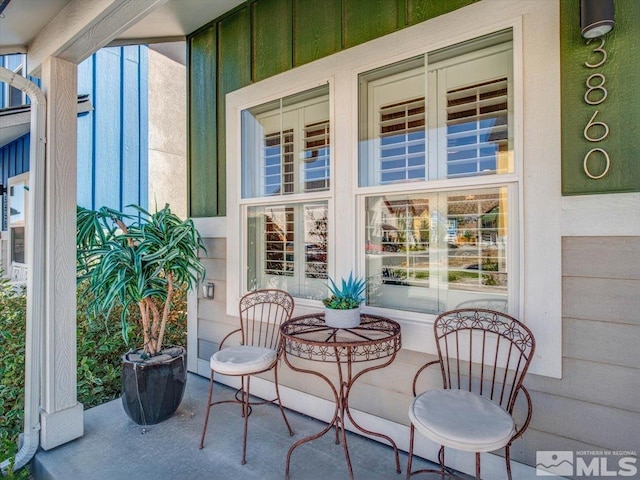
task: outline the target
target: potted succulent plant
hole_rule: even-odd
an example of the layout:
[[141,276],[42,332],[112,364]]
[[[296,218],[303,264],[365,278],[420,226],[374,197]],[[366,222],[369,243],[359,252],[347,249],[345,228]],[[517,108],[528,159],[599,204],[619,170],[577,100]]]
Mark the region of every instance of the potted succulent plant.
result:
[[169,418],[177,409],[182,399],[186,382],[186,351],[182,346],[163,346],[164,331],[170,315],[173,297],[178,287],[194,288],[204,275],[205,269],[198,256],[198,251],[205,248],[202,239],[191,220],[182,220],[171,211],[168,205],[152,214],[140,207],[132,204],[135,214],[127,214],[105,207],[95,211],[77,207],[77,253],[78,281],[87,281],[89,288],[89,308],[92,315],[109,315],[117,304],[122,308],[121,316],[122,334],[126,343],[130,332],[129,322],[135,312],[142,331],[143,345],[122,355],[122,399],[124,410],[134,422],[145,425],[154,424]]
[[331,296],[323,300],[325,307],[325,321],[328,326],[335,328],[350,328],[357,327],[360,323],[360,305],[365,299],[364,294],[366,287],[366,280],[361,278],[355,277],[350,273],[348,279],[342,278],[338,286],[330,277],[328,286]]

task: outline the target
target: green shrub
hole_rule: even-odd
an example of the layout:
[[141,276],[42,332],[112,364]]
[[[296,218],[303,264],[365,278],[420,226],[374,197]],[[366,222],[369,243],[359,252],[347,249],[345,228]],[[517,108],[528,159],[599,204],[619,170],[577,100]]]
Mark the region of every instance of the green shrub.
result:
[[26,315],[26,295],[16,292],[6,279],[1,278],[2,272],[0,272],[0,342],[2,353],[2,362],[0,362],[0,426],[2,424],[3,440],[15,441],[22,430],[23,418],[24,384],[25,331]]
[[4,432],[0,432],[0,460],[10,459],[9,466],[5,476],[0,471],[0,478],[5,478],[11,480],[25,480],[30,479],[30,472],[28,467],[23,468],[16,472],[13,471],[13,460],[17,451],[17,445],[15,441],[11,441],[7,433],[3,431]]
[[[79,284],[77,292],[77,317],[78,399],[87,409],[120,397],[120,358],[128,349],[141,344],[141,333],[133,329],[131,333],[132,344],[128,346],[124,344],[121,333],[120,314],[114,310],[108,318],[91,318],[87,317],[88,290],[85,284]],[[2,280],[0,271],[0,344],[3,358],[0,364],[0,423],[2,430],[0,437],[0,461],[14,455],[18,437],[23,429],[24,372],[26,309],[26,296],[22,293],[16,293],[6,280]],[[170,320],[165,335],[165,344],[186,345],[186,290],[178,290],[175,296]],[[137,315],[137,309],[132,309],[131,315]],[[8,478],[28,478],[18,476]]]

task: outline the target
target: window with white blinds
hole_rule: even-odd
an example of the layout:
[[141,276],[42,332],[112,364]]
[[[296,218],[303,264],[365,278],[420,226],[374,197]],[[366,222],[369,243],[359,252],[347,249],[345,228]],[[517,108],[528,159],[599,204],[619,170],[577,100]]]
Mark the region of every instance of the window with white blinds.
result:
[[324,201],[271,205],[249,207],[247,217],[247,238],[248,242],[247,259],[247,288],[280,288],[286,290],[295,296],[319,299],[326,295],[326,286],[328,258],[328,203]]
[[504,32],[362,73],[359,77],[359,111],[366,126],[360,126],[359,178],[361,187],[370,187],[365,193],[364,263],[367,276],[376,287],[368,291],[367,305],[423,313],[438,313],[469,301],[490,301],[494,304],[508,305],[513,232],[509,230],[507,219],[515,204],[513,178],[506,178],[502,184],[495,176],[514,171],[511,92],[513,52],[510,34]]
[[241,186],[242,198],[260,198],[326,191],[329,190],[331,154],[330,146],[329,89],[327,84],[320,87],[259,105],[242,111]]
[[380,107],[379,135],[380,139],[379,156],[380,162],[380,184],[409,181],[422,180],[426,179],[425,166],[425,102],[424,97],[420,97]]
[[502,35],[494,39],[497,43],[487,47],[484,39],[476,50],[471,43],[392,64],[359,75],[360,122],[359,183],[361,187],[413,183],[501,173],[513,172],[513,126],[509,123],[513,113],[511,85],[512,57],[511,43]]
[[320,299],[325,297],[328,259],[328,207],[330,195],[331,153],[331,133],[329,99],[329,84],[320,86],[245,109],[241,113],[242,138],[241,181],[242,202],[246,209],[246,288],[281,288],[298,297]]
[[447,160],[447,178],[472,175],[496,173],[503,156],[508,154],[508,79],[500,79],[447,91]]

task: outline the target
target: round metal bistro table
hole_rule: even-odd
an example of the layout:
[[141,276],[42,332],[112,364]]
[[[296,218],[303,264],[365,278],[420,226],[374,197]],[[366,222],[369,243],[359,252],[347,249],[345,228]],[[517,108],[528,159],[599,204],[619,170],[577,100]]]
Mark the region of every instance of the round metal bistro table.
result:
[[[321,378],[329,385],[334,396],[336,405],[333,418],[323,430],[316,434],[302,439],[293,444],[287,453],[285,479],[289,478],[290,462],[292,453],[298,446],[321,437],[335,426],[336,444],[342,443],[350,478],[354,478],[349,453],[344,421],[348,418],[352,425],[363,433],[385,439],[394,448],[397,473],[401,472],[397,445],[389,436],[368,430],[359,425],[352,416],[349,407],[349,394],[356,380],[365,374],[374,370],[381,369],[392,363],[401,347],[401,336],[400,325],[395,321],[382,317],[365,314],[361,314],[361,322],[358,327],[346,329],[336,329],[326,325],[323,313],[293,317],[281,325],[281,338],[285,362],[294,371],[311,374]],[[301,361],[296,360],[292,363],[293,357],[320,362],[331,362],[337,365],[338,378],[336,384],[326,376],[309,368],[301,368]],[[376,363],[355,373],[352,365],[357,362],[371,362]]]

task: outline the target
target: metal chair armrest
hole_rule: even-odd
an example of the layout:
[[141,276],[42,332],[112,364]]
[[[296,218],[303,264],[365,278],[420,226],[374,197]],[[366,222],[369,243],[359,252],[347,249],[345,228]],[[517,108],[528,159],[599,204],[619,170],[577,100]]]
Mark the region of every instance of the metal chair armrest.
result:
[[529,393],[527,389],[522,385],[518,391],[514,399],[513,403],[515,406],[515,400],[517,400],[517,396],[519,395],[520,391],[524,392],[527,403],[527,416],[522,426],[516,429],[516,433],[514,435],[511,440],[512,441],[520,437],[524,432],[527,428],[530,422],[532,415],[532,401]]
[[242,331],[241,330],[240,328],[237,329],[232,331],[225,336],[222,340],[219,345],[219,350],[221,350],[222,349],[224,344],[227,340],[230,337],[235,334]]
[[417,396],[417,392],[416,388],[418,380],[421,374],[429,367],[433,365],[437,364],[441,365],[441,360],[434,360],[423,365],[416,373],[413,380],[412,388],[413,396]]

